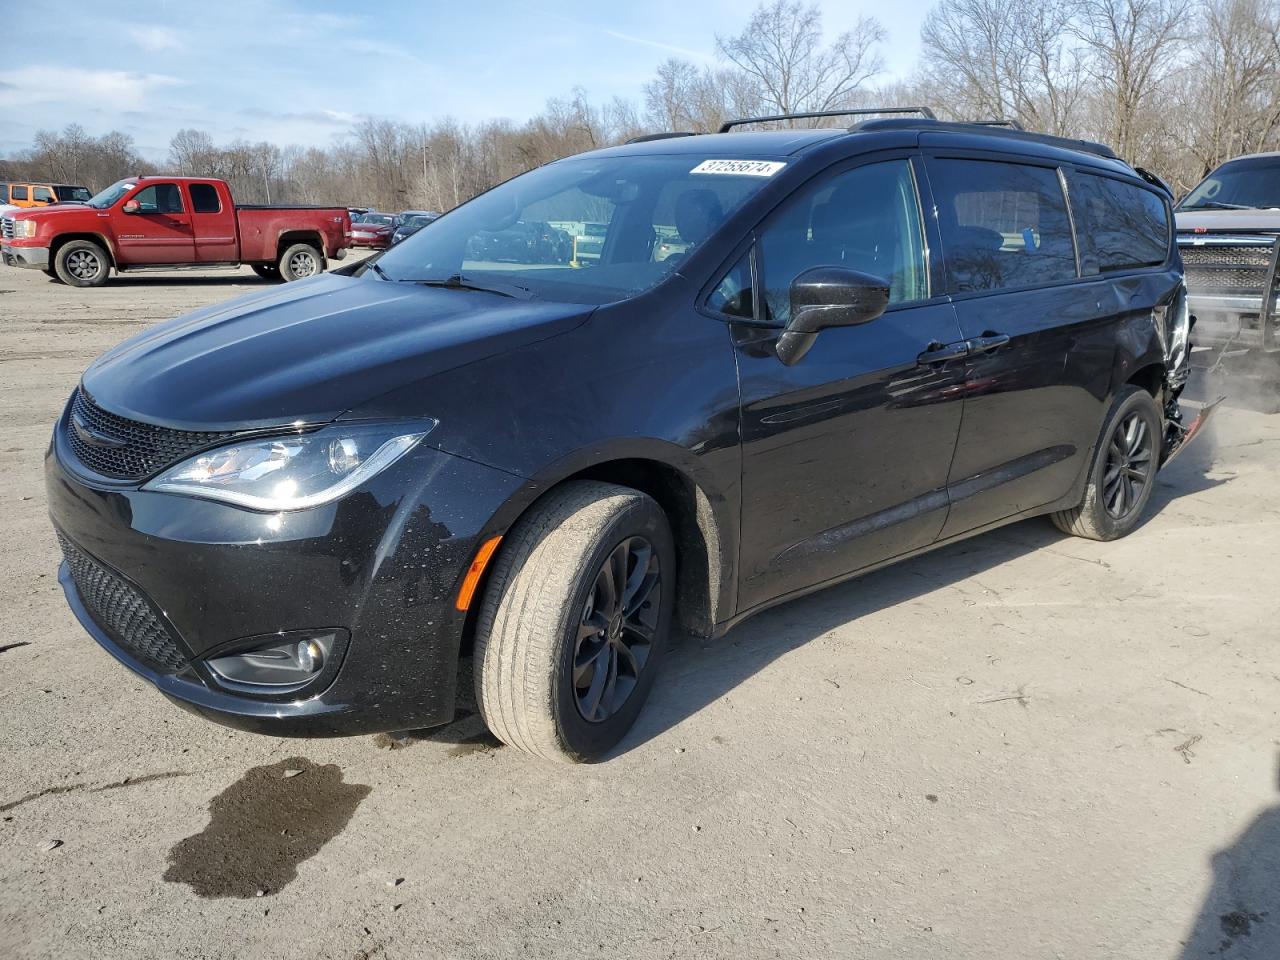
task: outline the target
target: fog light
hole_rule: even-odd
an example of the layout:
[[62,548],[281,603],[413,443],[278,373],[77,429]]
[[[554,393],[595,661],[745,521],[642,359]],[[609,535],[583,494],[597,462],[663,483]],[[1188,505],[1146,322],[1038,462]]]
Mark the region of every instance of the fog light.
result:
[[298,632],[260,639],[262,643],[206,660],[206,665],[218,680],[228,685],[271,690],[282,690],[304,684],[320,675],[334,650],[339,630],[322,632],[307,632],[300,637]]
[[317,672],[322,668],[324,660],[324,650],[315,639],[307,639],[298,642],[295,652],[295,658],[302,669],[311,673]]

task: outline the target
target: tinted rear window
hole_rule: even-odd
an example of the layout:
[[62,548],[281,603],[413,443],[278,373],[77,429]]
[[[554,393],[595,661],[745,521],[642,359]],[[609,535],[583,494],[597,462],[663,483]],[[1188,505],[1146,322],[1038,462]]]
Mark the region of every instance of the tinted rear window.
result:
[[209,184],[196,183],[189,186],[193,209],[197,213],[215,213],[220,212],[220,201],[216,188]]
[[1072,203],[1082,244],[1082,266],[1084,274],[1095,274],[1164,264],[1168,254],[1170,238],[1169,218],[1166,201],[1154,191],[1120,180],[1077,172],[1071,178]]
[[929,168],[942,234],[948,290],[957,293],[1034,286],[1077,277],[1075,251],[1065,199],[1056,169],[1004,162],[945,159],[932,161]]

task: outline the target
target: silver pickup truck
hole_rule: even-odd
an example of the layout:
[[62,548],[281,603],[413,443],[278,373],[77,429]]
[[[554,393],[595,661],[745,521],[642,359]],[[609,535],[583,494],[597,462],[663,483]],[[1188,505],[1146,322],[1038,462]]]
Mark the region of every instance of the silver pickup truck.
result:
[[1280,152],[1239,157],[1217,167],[1179,203],[1175,212],[1178,242],[1184,265],[1191,312],[1196,318],[1195,345],[1213,349],[1216,354],[1254,355],[1257,360],[1275,360],[1280,370],[1280,338],[1278,310],[1277,258],[1280,248]]

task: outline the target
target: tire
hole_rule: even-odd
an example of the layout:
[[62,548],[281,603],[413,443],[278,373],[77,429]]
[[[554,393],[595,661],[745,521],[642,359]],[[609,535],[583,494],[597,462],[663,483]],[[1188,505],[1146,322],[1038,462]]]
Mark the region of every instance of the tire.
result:
[[[566,762],[595,761],[616,745],[630,729],[650,690],[666,646],[675,598],[675,552],[668,520],[656,501],[634,489],[591,481],[574,481],[551,493],[524,515],[506,536],[493,567],[477,623],[474,664],[477,704],[490,731],[505,743],[539,757]],[[630,612],[612,610],[608,588],[618,555],[626,565],[624,595],[631,594]],[[580,666],[575,683],[575,658]]]
[[252,264],[251,269],[260,277],[267,280],[275,281],[279,281],[281,278],[279,267],[274,264]]
[[110,270],[110,259],[105,250],[97,243],[86,240],[73,240],[60,247],[54,257],[54,270],[58,279],[71,286],[80,287],[95,287],[103,285],[107,280]]
[[318,249],[308,243],[298,243],[287,248],[280,257],[277,268],[280,276],[287,282],[318,275],[324,268],[323,256]]
[[1064,533],[1101,541],[1115,540],[1132,532],[1140,521],[1154,490],[1163,440],[1162,417],[1151,395],[1139,387],[1128,384],[1114,403],[1101,432],[1082,502],[1077,507],[1051,514],[1052,521]]

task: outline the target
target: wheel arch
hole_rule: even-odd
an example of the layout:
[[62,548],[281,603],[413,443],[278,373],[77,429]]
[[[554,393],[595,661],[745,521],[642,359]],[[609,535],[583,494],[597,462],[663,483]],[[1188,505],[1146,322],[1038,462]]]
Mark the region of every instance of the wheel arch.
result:
[[118,269],[115,249],[110,240],[103,234],[82,231],[60,234],[54,237],[50,245],[49,257],[51,267],[60,249],[68,243],[79,240],[90,241],[100,246],[106,253],[110,262],[109,266],[114,269]]
[[[736,530],[731,526],[731,506],[695,477],[693,471],[647,451],[632,450],[584,462],[576,456],[552,468],[511,498],[494,516],[490,533],[506,532],[540,500],[569,481],[588,480],[611,483],[641,491],[654,499],[665,513],[671,526],[677,554],[676,619],[680,627],[697,636],[712,636],[716,624],[732,616],[736,593]],[[478,586],[479,595],[487,588],[487,575]],[[465,633],[471,634],[471,621]]]
[[278,235],[274,262],[278,263],[287,248],[298,243],[304,243],[315,247],[319,254],[323,263],[326,258],[324,242],[319,232],[314,230],[285,230]]

